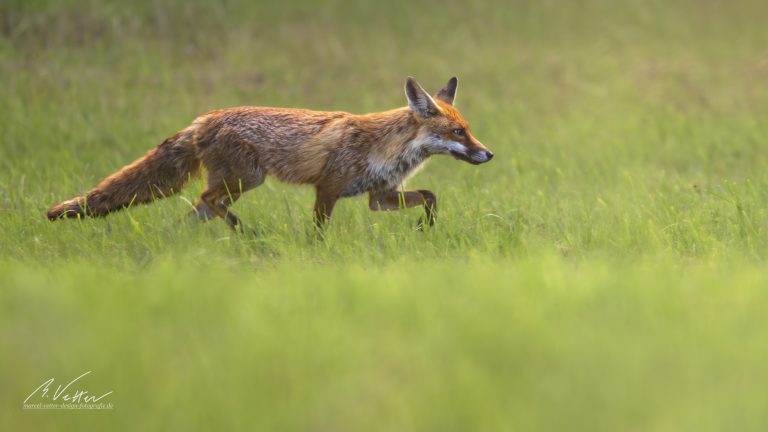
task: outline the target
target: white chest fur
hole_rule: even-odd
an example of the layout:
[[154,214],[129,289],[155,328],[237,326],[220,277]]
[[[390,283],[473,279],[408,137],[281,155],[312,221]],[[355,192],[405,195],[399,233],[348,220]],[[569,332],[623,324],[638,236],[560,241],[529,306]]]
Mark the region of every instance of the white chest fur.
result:
[[413,139],[401,153],[387,157],[376,154],[371,154],[367,156],[365,175],[356,179],[342,191],[342,196],[352,196],[367,192],[382,192],[396,189],[402,186],[407,179],[415,174],[424,164],[429,154],[423,146]]

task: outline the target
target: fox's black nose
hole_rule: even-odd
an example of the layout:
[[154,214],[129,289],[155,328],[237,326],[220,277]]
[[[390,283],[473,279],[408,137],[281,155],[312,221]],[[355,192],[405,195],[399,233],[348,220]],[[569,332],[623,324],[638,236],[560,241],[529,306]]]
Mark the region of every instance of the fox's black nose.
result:
[[488,151],[485,151],[485,154],[487,158],[487,160],[491,160],[493,157],[494,156],[492,152]]

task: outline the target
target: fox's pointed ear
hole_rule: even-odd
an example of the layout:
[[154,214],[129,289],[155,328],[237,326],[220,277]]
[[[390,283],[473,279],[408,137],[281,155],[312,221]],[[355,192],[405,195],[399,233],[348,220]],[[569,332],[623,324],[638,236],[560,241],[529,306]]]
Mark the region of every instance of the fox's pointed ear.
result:
[[435,96],[435,98],[453,106],[455,98],[457,89],[458,81],[457,77],[453,76],[448,82]]
[[414,78],[408,77],[405,87],[405,91],[408,101],[409,106],[419,117],[426,118],[436,115],[439,111],[436,103],[428,93],[418,84]]

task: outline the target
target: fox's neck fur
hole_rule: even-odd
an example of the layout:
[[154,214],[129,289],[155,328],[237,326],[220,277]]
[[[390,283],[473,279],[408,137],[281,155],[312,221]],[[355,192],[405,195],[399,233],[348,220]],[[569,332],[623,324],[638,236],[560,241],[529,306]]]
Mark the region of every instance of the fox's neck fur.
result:
[[350,138],[348,142],[352,152],[357,153],[355,158],[350,158],[364,163],[355,174],[348,179],[341,192],[341,196],[351,196],[370,191],[389,190],[400,187],[407,178],[414,174],[429,156],[427,144],[429,136],[421,131],[420,123],[408,107],[384,112],[362,115],[353,115],[348,118]]

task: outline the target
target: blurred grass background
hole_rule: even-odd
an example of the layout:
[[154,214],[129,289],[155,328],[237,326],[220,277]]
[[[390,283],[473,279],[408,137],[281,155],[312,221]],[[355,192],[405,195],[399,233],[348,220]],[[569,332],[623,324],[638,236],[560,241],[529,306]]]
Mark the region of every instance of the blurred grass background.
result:
[[[7,1],[0,2],[0,281],[0,386],[0,429],[142,429],[385,430],[764,430],[768,417],[764,383],[766,286],[768,167],[768,3],[758,0],[437,2],[161,1]],[[240,105],[291,106],[362,113],[404,106],[403,81],[410,74],[434,92],[452,75],[460,76],[457,104],[479,138],[497,154],[492,163],[477,167],[437,157],[409,184],[438,192],[441,213],[437,227],[423,234],[412,232],[418,209],[389,214],[369,213],[363,197],[341,201],[324,242],[311,235],[312,189],[268,182],[239,201],[233,210],[259,234],[234,237],[220,221],[195,226],[182,220],[203,185],[196,181],[180,196],[97,220],[51,224],[43,217],[46,206],[84,191],[210,109]],[[21,401],[46,378],[68,379],[90,369],[93,387],[114,389],[114,412],[22,412]]]

